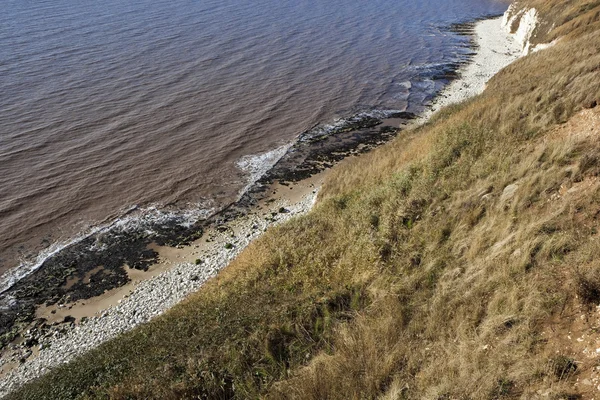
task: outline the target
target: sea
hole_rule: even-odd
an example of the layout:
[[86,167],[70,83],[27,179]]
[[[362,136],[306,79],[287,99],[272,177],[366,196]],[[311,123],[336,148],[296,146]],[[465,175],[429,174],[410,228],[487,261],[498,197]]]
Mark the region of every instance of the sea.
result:
[[175,219],[184,225],[206,217],[239,198],[245,189],[279,160],[302,133],[320,126],[324,130],[357,115],[422,111],[448,81],[435,77],[469,59],[471,38],[451,28],[455,25],[503,13],[508,3],[497,0],[145,0],[132,1],[110,0],[2,0],[0,18],[0,294],[41,266],[46,259],[94,233],[153,221]]

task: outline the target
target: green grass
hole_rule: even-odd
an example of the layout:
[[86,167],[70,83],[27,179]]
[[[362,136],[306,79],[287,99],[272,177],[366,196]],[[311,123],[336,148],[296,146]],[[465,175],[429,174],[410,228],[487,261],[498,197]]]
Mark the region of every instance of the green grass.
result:
[[[217,277],[196,294],[157,319],[107,343],[12,394],[9,399],[81,398],[86,399],[194,399],[262,398],[285,399],[469,399],[531,398],[541,388],[559,391],[577,371],[564,361],[575,358],[569,354],[557,360],[552,343],[543,340],[540,333],[582,287],[576,276],[590,276],[600,262],[594,218],[600,205],[600,185],[595,182],[600,143],[593,135],[575,135],[584,105],[600,97],[600,34],[593,22],[572,27],[579,17],[570,14],[571,33],[552,48],[516,62],[492,79],[484,95],[439,113],[432,122],[364,156],[349,160],[334,169],[321,193],[319,205],[309,214],[266,232]],[[552,364],[569,371],[558,376]],[[554,129],[567,121],[573,121],[562,130]],[[504,188],[517,185],[512,195]]]

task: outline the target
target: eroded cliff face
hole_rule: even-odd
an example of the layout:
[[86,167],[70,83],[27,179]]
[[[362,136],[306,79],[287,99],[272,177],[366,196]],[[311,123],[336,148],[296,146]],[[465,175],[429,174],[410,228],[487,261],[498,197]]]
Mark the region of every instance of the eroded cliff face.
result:
[[566,37],[573,39],[586,35],[591,34],[597,30],[600,24],[600,4],[595,0],[579,0],[575,1],[551,0],[517,0],[511,4],[504,16],[502,24],[507,31],[514,34],[523,48],[524,55],[550,47]]
[[521,47],[524,55],[550,47],[555,41],[547,43],[539,43],[537,35],[541,26],[540,21],[540,12],[534,7],[530,7],[525,3],[513,3],[505,13],[503,17],[502,24],[503,29],[515,35],[515,39]]

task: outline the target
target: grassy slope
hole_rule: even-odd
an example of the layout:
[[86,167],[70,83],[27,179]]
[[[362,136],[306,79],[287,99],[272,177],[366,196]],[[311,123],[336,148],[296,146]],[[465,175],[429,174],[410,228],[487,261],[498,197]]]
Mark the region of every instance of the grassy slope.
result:
[[[555,20],[564,37],[555,47],[522,59],[495,76],[482,96],[442,112],[430,123],[369,154],[346,162],[334,170],[321,195],[320,204],[308,215],[266,233],[217,278],[188,300],[158,319],[108,343],[13,394],[10,399],[76,398],[179,398],[370,399],[452,399],[532,398],[537,389],[572,390],[568,353],[557,359],[554,346],[541,335],[558,313],[574,300],[576,289],[593,301],[596,273],[600,268],[600,244],[594,224],[600,204],[600,186],[594,179],[599,174],[600,144],[594,136],[555,132],[554,128],[600,97],[600,24],[587,14],[564,19],[555,9],[565,2],[552,0]],[[570,9],[585,1],[568,1]]]

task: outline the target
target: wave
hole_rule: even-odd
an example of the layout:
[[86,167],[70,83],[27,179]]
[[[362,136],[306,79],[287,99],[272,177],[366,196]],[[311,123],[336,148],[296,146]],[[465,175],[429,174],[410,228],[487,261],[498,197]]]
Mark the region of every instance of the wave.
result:
[[239,169],[248,174],[248,182],[239,195],[242,196],[263,176],[286,154],[289,149],[293,146],[294,142],[290,142],[275,149],[264,153],[253,155],[247,155],[240,158],[236,163],[236,165]]

